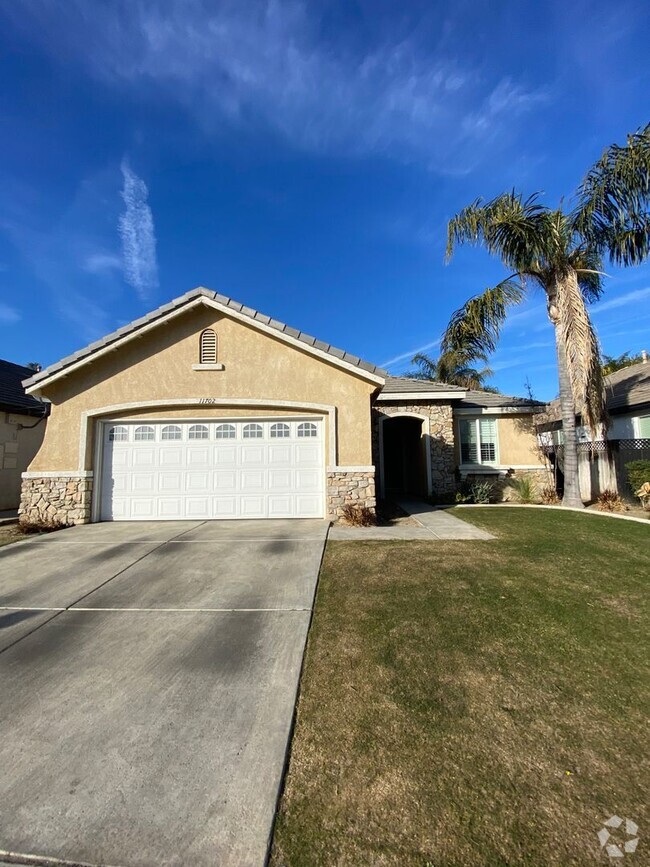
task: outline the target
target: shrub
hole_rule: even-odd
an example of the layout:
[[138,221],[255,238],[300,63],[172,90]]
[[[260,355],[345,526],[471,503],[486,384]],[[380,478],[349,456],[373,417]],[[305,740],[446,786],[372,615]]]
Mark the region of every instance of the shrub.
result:
[[617,492],[610,489],[604,489],[599,495],[595,503],[596,508],[602,511],[617,512],[625,511],[626,507]]
[[514,478],[508,479],[508,485],[515,493],[520,503],[530,503],[534,502],[536,494],[535,486],[532,480],[528,477]]
[[354,526],[372,526],[376,524],[376,516],[372,509],[366,506],[360,506],[348,504],[343,507],[343,518],[350,524]]
[[472,501],[476,504],[488,504],[493,500],[495,488],[492,482],[486,480],[482,481],[475,481],[470,486],[470,492]]
[[20,530],[25,534],[36,534],[53,532],[71,527],[72,525],[53,519],[32,520],[21,518],[18,525]]
[[633,494],[642,487],[643,484],[647,482],[650,483],[650,460],[636,460],[626,464],[625,469],[629,485]]
[[550,485],[543,488],[540,493],[540,497],[543,504],[548,505],[555,505],[560,503],[560,499],[554,487]]

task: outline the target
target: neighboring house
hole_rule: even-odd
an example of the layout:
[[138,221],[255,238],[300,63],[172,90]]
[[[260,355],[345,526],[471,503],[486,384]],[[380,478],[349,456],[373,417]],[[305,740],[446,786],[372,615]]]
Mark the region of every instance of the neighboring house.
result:
[[[625,465],[632,460],[650,459],[650,364],[644,351],[643,361],[614,372],[605,378],[606,402],[609,418],[607,433],[607,448],[601,431],[593,438],[588,427],[584,425],[580,416],[576,417],[577,427],[581,494],[585,500],[595,499],[604,489],[612,489],[630,498],[625,472]],[[549,406],[547,413],[539,421],[540,439],[549,458],[557,467],[558,487],[562,487],[563,436],[559,405],[559,401],[555,399]]]
[[198,288],[25,380],[27,391],[51,400],[52,411],[43,445],[24,476],[21,512],[26,520],[52,519],[70,523],[104,520],[320,517],[338,518],[347,504],[375,509],[377,484],[381,493],[450,494],[457,486],[457,469],[464,475],[544,471],[532,426],[534,403],[432,383],[388,376],[385,371],[210,290]]
[[20,501],[21,483],[21,474],[29,465],[42,443],[46,424],[44,417],[48,407],[32,396],[26,394],[21,381],[35,373],[32,369],[4,360],[0,360],[0,511],[17,509]]

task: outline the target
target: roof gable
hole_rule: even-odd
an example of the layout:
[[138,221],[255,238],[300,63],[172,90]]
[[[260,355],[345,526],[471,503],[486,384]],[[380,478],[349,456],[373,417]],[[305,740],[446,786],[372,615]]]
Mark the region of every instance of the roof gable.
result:
[[23,384],[28,393],[35,392],[57,379],[67,375],[100,355],[113,350],[120,344],[168,321],[175,316],[197,305],[204,304],[272,336],[323,359],[356,375],[380,385],[384,382],[385,372],[379,367],[273,319],[228,297],[203,287],[199,287],[115,331],[25,380]]

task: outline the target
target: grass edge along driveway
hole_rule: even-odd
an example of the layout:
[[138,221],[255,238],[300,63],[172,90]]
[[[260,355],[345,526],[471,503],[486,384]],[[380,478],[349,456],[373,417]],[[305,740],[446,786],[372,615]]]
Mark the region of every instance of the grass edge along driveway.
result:
[[607,862],[596,834],[613,812],[638,822],[641,840],[632,861],[643,862],[650,850],[650,824],[646,806],[649,772],[645,746],[649,688],[647,592],[650,531],[643,525],[559,511],[466,509],[461,516],[498,536],[493,542],[335,542],[327,545],[305,662],[289,768],[277,818],[271,862],[274,867],[308,865],[590,865]]

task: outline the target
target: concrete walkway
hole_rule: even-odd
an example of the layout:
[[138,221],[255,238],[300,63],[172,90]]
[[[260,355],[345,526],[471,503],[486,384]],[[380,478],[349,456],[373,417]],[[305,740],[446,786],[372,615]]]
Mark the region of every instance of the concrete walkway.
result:
[[360,540],[373,541],[377,540],[408,541],[457,540],[489,540],[495,538],[491,534],[441,510],[436,509],[421,501],[406,499],[397,501],[399,506],[417,522],[417,526],[405,524],[396,524],[392,526],[358,527],[336,525],[330,530],[329,539],[336,541],[347,541]]
[[421,525],[426,528],[438,539],[451,540],[489,540],[495,538],[492,534],[460,519],[444,510],[435,508],[422,501],[410,498],[397,500],[398,505]]

